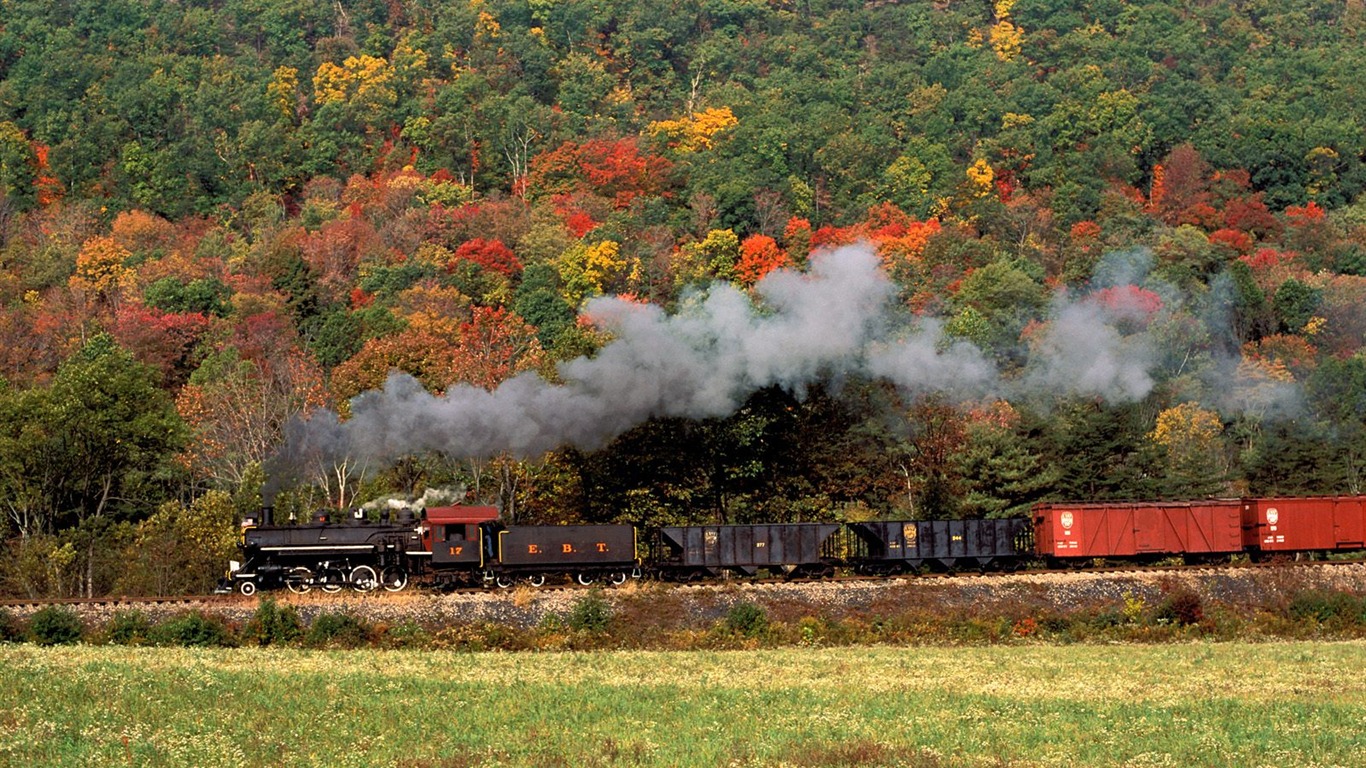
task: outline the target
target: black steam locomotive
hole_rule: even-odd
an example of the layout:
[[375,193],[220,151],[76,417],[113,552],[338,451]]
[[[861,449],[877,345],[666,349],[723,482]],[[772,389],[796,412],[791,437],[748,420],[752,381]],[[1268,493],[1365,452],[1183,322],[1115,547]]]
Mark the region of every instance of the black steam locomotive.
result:
[[684,582],[733,574],[752,577],[761,573],[789,578],[829,576],[840,566],[873,575],[935,570],[1014,568],[1032,552],[1031,525],[1024,520],[673,526],[651,530],[643,542],[636,527],[625,525],[505,526],[493,506],[428,507],[420,516],[408,508],[389,513],[375,522],[359,514],[335,523],[322,516],[307,524],[275,525],[269,508],[243,521],[242,562],[234,561],[219,590],[253,594],[259,589],[321,590],[400,591],[415,579],[442,586],[479,585],[508,588],[519,581],[539,588],[550,580],[618,585],[641,576]]

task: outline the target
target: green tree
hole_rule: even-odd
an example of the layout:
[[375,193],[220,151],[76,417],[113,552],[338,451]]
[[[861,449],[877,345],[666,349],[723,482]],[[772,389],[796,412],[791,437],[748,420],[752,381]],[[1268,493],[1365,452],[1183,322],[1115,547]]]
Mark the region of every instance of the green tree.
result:
[[30,207],[36,199],[35,183],[37,179],[37,159],[25,135],[13,122],[0,122],[0,201],[6,200],[22,209]]
[[[61,366],[49,387],[27,393],[7,402],[0,431],[6,444],[22,448],[26,452],[18,457],[11,455],[4,461],[6,493],[22,499],[23,511],[12,505],[10,514],[24,519],[30,533],[63,528],[77,529],[81,591],[89,596],[109,586],[96,583],[96,550],[100,533],[116,517],[131,517],[164,492],[160,487],[172,477],[172,459],[184,440],[184,427],[152,369],[137,362],[106,335],[95,336]],[[15,422],[25,416],[33,421]]]
[[965,444],[954,456],[958,474],[963,477],[966,488],[961,505],[961,513],[964,518],[996,518],[1026,515],[1031,504],[1042,499],[1059,479],[1059,469],[1047,462],[1031,443],[1027,435],[1008,425],[989,422],[974,422],[967,427]]
[[1322,301],[1322,292],[1297,279],[1291,278],[1283,283],[1276,291],[1272,306],[1283,328],[1291,333],[1301,331],[1319,308]]

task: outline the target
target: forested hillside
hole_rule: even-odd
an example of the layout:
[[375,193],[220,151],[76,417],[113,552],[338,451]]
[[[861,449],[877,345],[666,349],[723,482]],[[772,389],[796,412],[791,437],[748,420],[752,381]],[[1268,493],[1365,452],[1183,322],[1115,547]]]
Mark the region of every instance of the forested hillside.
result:
[[[1362,0],[939,0],[454,0],[182,0],[0,0],[0,418],[1,592],[35,595],[204,589],[233,549],[236,515],[275,491],[279,516],[461,486],[514,520],[660,522],[1020,515],[1035,500],[1362,492],[1366,439],[1366,7]],[[376,394],[394,369],[452,401],[433,400],[404,378]],[[272,461],[295,418],[288,458]]]

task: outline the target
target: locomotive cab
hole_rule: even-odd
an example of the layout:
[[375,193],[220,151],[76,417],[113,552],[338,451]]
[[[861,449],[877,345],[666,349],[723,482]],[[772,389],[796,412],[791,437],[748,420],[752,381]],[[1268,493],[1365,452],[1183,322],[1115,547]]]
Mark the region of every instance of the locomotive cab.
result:
[[498,515],[497,507],[452,506],[428,508],[422,530],[424,549],[431,553],[433,567],[437,569],[471,570],[482,569],[489,558],[489,552],[495,538],[494,529]]

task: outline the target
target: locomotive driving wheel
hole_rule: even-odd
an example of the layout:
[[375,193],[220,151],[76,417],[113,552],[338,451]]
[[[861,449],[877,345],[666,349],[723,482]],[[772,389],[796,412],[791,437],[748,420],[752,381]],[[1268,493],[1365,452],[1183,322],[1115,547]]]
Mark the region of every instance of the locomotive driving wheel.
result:
[[378,578],[373,568],[367,565],[360,565],[352,570],[350,576],[350,582],[353,589],[358,592],[369,592],[375,590],[378,585]]
[[385,590],[391,592],[397,592],[402,590],[408,585],[408,574],[404,569],[398,566],[388,566],[382,571],[380,576],[382,585]]
[[285,577],[285,583],[290,591],[299,594],[310,592],[313,575],[312,571],[305,567],[296,567],[288,571]]
[[324,592],[331,593],[339,592],[345,584],[346,580],[345,574],[339,568],[329,567],[324,567],[319,575],[319,581]]

